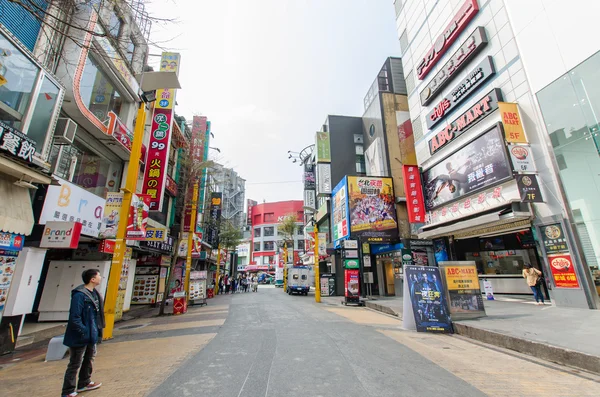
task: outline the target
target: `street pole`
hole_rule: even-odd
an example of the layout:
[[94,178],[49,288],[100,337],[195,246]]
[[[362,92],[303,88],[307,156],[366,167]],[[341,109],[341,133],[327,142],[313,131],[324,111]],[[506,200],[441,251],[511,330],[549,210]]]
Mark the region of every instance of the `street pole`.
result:
[[138,110],[131,152],[130,154],[125,187],[122,189],[123,193],[123,198],[119,214],[120,219],[117,230],[115,247],[110,270],[106,292],[105,301],[105,327],[103,333],[103,340],[112,339],[113,335],[118,290],[123,264],[123,259],[126,248],[126,233],[128,222],[128,217],[132,199],[132,195],[135,193],[138,179],[139,168],[146,115],[146,105],[142,100]]
[[220,260],[221,252],[219,244],[217,247],[217,265],[216,276],[215,291],[214,296],[218,295],[219,289],[219,280],[220,264]]
[[315,303],[321,303],[320,280],[319,257],[319,250],[318,245],[319,241],[318,234],[318,227],[316,221],[314,223],[314,239],[315,243],[314,250],[314,258],[315,280]]
[[198,196],[199,186],[197,178],[193,186],[193,192],[189,232],[188,233],[188,241],[186,261],[185,275],[184,290],[186,294],[186,301],[189,301],[189,285],[193,250],[193,246],[196,227],[197,208],[198,200]]

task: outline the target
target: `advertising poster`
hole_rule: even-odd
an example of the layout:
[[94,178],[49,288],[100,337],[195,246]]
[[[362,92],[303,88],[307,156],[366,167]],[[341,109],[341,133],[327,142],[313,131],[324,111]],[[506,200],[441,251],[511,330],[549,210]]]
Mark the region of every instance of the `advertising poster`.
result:
[[333,241],[337,242],[342,239],[347,238],[350,234],[350,230],[348,222],[348,213],[347,178],[345,177],[333,190],[332,194],[333,196],[332,204],[333,234]]
[[11,282],[15,271],[16,261],[18,253],[13,251],[0,250],[0,320],[1,320],[5,305],[7,300]]
[[448,261],[449,257],[448,256],[445,240],[442,238],[438,239],[433,240],[434,254],[436,262],[439,265],[440,262],[444,261]]
[[320,131],[316,133],[317,153],[317,163],[327,163],[331,162],[330,139],[329,132],[324,132]]
[[103,213],[102,224],[100,231],[100,238],[116,238],[117,231],[120,215],[120,210],[123,199],[123,193],[119,192],[108,192],[106,195],[106,200]]
[[427,210],[431,210],[446,203],[457,200],[461,197],[500,183],[513,177],[512,171],[500,129],[496,126],[424,172],[422,177],[425,197],[425,206]]
[[395,199],[392,179],[383,177],[362,177],[348,176],[348,196],[350,220],[351,222],[350,232],[352,236],[369,242],[389,242],[398,239],[398,230],[396,216]]
[[149,206],[152,198],[149,195],[133,194],[128,218],[128,224],[126,234],[126,239],[133,240],[145,240],[146,236],[146,229],[148,221]]
[[359,270],[357,269],[345,269],[345,297],[349,299],[358,300],[360,295],[360,291]]
[[320,280],[320,292],[322,296],[329,296],[329,278],[327,277],[321,277]]
[[527,143],[527,141],[523,128],[518,109],[518,105],[515,103],[499,102],[499,107],[502,119],[502,123],[504,128],[505,136],[506,141],[510,143]]
[[525,175],[521,174],[516,176],[517,184],[520,194],[521,201],[526,203],[530,203],[534,202],[539,203],[544,202],[544,201],[536,175],[532,174]]
[[[485,311],[482,298],[476,264],[465,264],[453,262],[447,262],[440,265],[445,278],[448,294],[449,307],[451,315],[454,320],[461,318],[471,318],[470,314],[481,315],[485,315]],[[463,316],[468,314],[468,317]]]
[[132,304],[152,304],[156,302],[156,293],[158,286],[158,275],[136,275],[134,281]]
[[22,235],[5,232],[0,232],[0,250],[19,251],[23,250],[24,241],[25,237]]
[[425,332],[452,333],[452,324],[440,275],[439,268],[435,267],[415,266],[404,266],[404,273],[408,288],[417,331],[420,332]]
[[558,288],[579,288],[579,284],[572,259],[569,253],[565,253],[558,255],[547,255],[555,285]]

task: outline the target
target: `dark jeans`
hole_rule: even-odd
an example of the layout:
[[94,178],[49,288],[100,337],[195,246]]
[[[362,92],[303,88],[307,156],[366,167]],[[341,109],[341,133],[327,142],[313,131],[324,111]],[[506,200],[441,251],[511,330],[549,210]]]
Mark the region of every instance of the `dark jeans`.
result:
[[541,286],[539,285],[535,285],[537,286],[530,286],[531,290],[533,291],[536,302],[540,302],[544,303],[544,298],[543,294],[541,290]]
[[[85,387],[91,382],[91,377],[93,370],[93,364],[96,353],[96,345],[89,345],[81,347],[74,347],[69,348],[70,352],[70,360],[65,375],[62,390],[62,395],[67,395],[74,392],[78,389]],[[76,384],[77,374],[79,370],[79,380]]]

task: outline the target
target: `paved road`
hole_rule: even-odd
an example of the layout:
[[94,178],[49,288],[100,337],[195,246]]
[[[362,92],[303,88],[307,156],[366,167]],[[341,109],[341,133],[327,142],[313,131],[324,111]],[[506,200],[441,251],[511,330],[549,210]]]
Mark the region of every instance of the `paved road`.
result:
[[[152,397],[205,395],[213,397],[304,396],[334,397],[397,396],[480,396],[556,395],[557,390],[549,379],[547,385],[541,374],[553,371],[561,375],[560,385],[565,386],[564,395],[572,395],[574,384],[593,394],[599,391],[598,383],[502,353],[489,350],[458,338],[418,334],[402,331],[398,320],[365,309],[315,305],[314,297],[290,296],[275,288],[262,288],[258,293],[234,295],[232,299],[227,319],[215,338],[164,381],[151,395]],[[503,361],[495,368],[492,362]]]

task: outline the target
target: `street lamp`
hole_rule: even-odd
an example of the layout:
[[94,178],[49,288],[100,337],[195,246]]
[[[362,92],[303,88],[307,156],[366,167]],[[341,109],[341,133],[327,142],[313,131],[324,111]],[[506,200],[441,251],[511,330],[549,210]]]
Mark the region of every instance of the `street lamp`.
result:
[[140,88],[142,92],[140,104],[138,109],[132,145],[127,172],[125,187],[121,189],[123,193],[123,198],[120,210],[120,220],[117,231],[115,247],[108,280],[105,301],[105,327],[103,333],[103,339],[111,339],[113,335],[116,307],[118,295],[118,290],[126,245],[126,237],[127,221],[133,195],[136,191],[144,132],[146,116],[146,100],[156,100],[156,95],[150,93],[159,89],[177,89],[181,88],[176,72],[145,72],[140,75]]
[[318,231],[318,225],[313,215],[308,221],[307,224],[314,224],[314,260],[315,282],[315,303],[321,303],[320,282],[319,256],[319,250],[318,246],[319,242]]

